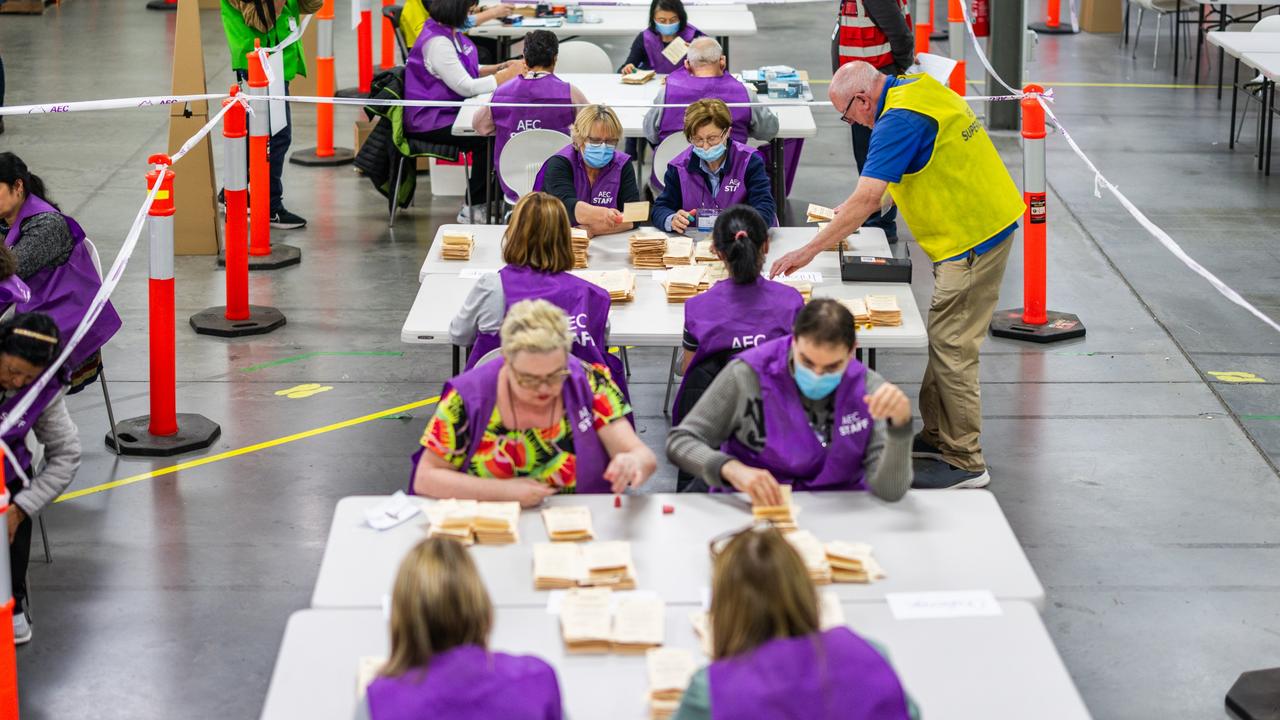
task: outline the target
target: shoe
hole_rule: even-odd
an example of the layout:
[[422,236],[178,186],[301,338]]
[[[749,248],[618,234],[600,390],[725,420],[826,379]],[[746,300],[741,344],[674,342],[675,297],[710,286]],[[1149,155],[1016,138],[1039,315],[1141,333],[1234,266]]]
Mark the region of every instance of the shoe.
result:
[[914,475],[912,487],[918,489],[961,489],[986,487],[991,479],[987,469],[975,472],[969,471],[952,465],[944,461],[926,461],[914,463]]
[[942,461],[944,458],[939,449],[931,444],[924,440],[922,434],[918,433],[913,438],[911,458]]
[[488,224],[487,219],[486,204],[480,204],[468,206],[464,205],[460,210],[456,218],[457,222],[461,224]]
[[303,218],[282,207],[272,211],[270,218],[270,227],[280,229],[297,229],[305,227],[307,221]]
[[13,630],[15,645],[22,645],[31,641],[33,633],[31,625],[25,611],[17,610],[13,616]]

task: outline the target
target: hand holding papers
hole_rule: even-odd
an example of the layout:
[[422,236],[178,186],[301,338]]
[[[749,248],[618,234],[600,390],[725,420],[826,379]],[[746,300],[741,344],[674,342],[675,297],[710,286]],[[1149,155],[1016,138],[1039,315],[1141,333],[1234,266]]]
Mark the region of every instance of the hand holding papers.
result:
[[687,52],[688,48],[688,44],[683,38],[676,36],[663,50],[662,55],[671,63],[678,66],[682,64],[683,59]]
[[752,510],[753,517],[757,520],[766,520],[772,522],[774,526],[784,531],[796,529],[795,519],[796,509],[792,504],[792,489],[790,485],[783,484],[778,486],[782,494],[783,503],[776,506],[769,506],[753,505]]
[[834,219],[835,212],[833,209],[810,203],[807,209],[807,222],[829,222]]
[[641,223],[648,221],[650,214],[650,202],[630,202],[625,204],[622,213],[622,218],[623,222]]

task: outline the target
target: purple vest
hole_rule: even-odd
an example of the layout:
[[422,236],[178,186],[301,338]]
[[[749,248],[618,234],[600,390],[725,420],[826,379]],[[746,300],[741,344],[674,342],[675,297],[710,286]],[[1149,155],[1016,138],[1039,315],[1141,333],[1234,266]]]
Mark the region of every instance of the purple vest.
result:
[[771,640],[746,654],[713,662],[708,669],[711,720],[753,720],[757,718],[802,718],[806,720],[905,720],[909,717],[904,690],[894,670],[875,648],[846,627],[839,627],[817,634]]
[[[15,309],[17,313],[38,312],[48,314],[58,327],[64,342],[69,339],[87,312],[95,295],[102,284],[85,241],[85,234],[78,222],[62,214],[72,235],[74,246],[67,262],[59,266],[41,269],[25,281],[31,294],[27,301],[17,303]],[[77,370],[118,331],[123,323],[109,300],[94,324],[69,357],[63,367],[66,372]],[[27,217],[46,212],[59,212],[45,201],[29,194],[18,216],[5,239],[5,245],[11,248],[21,242],[21,224]]]
[[[571,144],[554,155],[567,159],[573,169],[575,192],[578,199],[592,205],[621,209],[620,197],[621,173],[630,159],[629,155],[616,149],[610,163],[601,169],[594,184],[590,182],[586,166],[576,148]],[[534,190],[542,191],[544,183],[544,175],[546,168],[545,163],[535,179]]]
[[22,279],[16,273],[0,282],[0,313],[4,312],[10,306],[15,305],[29,301],[31,296],[31,290]]
[[[542,103],[564,107],[492,107],[492,115],[495,126],[495,167],[500,167],[499,159],[506,144],[513,135],[532,129],[545,129],[567,133],[576,116],[575,109],[572,105],[571,86],[553,74],[549,74],[533,79],[520,76],[498,87],[493,96],[493,102],[524,103]],[[510,196],[513,192],[499,175],[499,181],[504,192]]]
[[[693,147],[689,146],[670,162],[677,170],[682,192],[682,207],[691,210],[706,208],[724,210],[736,204],[745,203],[748,195],[746,184],[746,171],[750,160],[755,153],[753,149],[739,142],[730,140],[725,166],[720,177],[721,186],[718,193],[713,197],[707,185],[707,178],[700,168],[700,160],[692,153]],[[777,226],[776,212],[772,226]]]
[[[646,28],[642,33],[643,42],[650,68],[661,74],[669,74],[675,71],[680,65],[671,63],[663,54],[666,44],[662,41],[662,36],[650,28]],[[677,35],[686,42],[690,42],[702,33],[690,24],[686,23],[684,30]]]
[[[686,106],[700,99],[715,98],[728,103],[746,103],[749,99],[746,87],[727,73],[716,77],[697,77],[682,68],[668,75],[665,91],[665,104],[676,104]],[[685,107],[667,107],[663,109],[659,130],[659,140],[665,140],[668,136],[683,132]],[[730,137],[738,143],[747,143],[751,117],[751,107],[730,107],[732,122]]]
[[[65,388],[57,380],[48,383],[20,421],[4,435],[3,440],[14,451],[15,459],[25,471],[30,472],[32,459],[24,438],[31,430],[40,416]],[[7,418],[11,409],[25,393],[25,387],[0,404],[0,419]],[[16,474],[7,466],[5,472],[10,485],[17,479]]]
[[[585,365],[571,357],[568,367],[570,374],[564,381],[562,395],[566,414],[572,426],[575,466],[575,493],[607,493],[611,491],[610,484],[603,477],[609,457],[594,428],[593,396]],[[497,381],[505,360],[497,359],[464,372],[445,384],[441,397],[453,388],[462,398],[467,418],[476,424],[469,426],[469,444],[462,468],[468,468],[481,442],[497,401]],[[413,454],[408,492],[413,493],[413,477],[424,448],[420,448]]]
[[532,656],[519,656],[487,651],[477,645],[457,646],[435,656],[427,668],[411,670],[397,678],[379,677],[368,686],[367,699],[371,720],[420,720],[424,718],[447,718],[451,720],[487,720],[493,718],[516,720],[562,720],[560,691],[554,669],[544,661]]
[[[803,298],[795,288],[759,276],[754,283],[740,284],[728,279],[715,284],[706,292],[685,302],[685,331],[698,341],[698,347],[689,366],[690,371],[706,358],[728,350],[744,350],[790,333],[796,316],[804,306]],[[682,419],[676,411],[685,387],[683,378],[673,408],[672,424],[678,424]]]
[[[478,53],[475,45],[465,34],[443,25],[432,19],[427,19],[410,53],[405,66],[405,99],[413,100],[462,101],[463,97],[453,91],[440,79],[426,70],[424,57],[426,44],[434,37],[444,37],[456,43],[461,64],[473,78],[478,77],[479,69]],[[422,133],[452,125],[458,111],[458,107],[406,107],[405,126],[409,132]]]
[[857,361],[851,360],[835,392],[833,423],[829,445],[824,448],[809,423],[789,367],[791,339],[790,335],[766,343],[737,356],[757,373],[762,393],[764,436],[764,448],[758,453],[732,437],[720,449],[747,464],[770,471],[779,482],[791,484],[795,490],[865,490],[863,474],[863,455],[871,434],[873,421],[864,399],[866,392],[866,367]]

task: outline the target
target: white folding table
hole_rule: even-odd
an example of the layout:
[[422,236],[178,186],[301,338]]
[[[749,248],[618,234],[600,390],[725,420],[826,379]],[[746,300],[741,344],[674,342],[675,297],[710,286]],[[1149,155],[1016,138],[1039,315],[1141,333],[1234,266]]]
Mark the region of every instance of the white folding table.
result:
[[1274,108],[1274,85],[1277,65],[1280,60],[1280,33],[1221,31],[1209,31],[1206,36],[1209,43],[1218,46],[1225,54],[1233,59],[1232,96],[1228,148],[1234,149],[1236,135],[1235,128],[1239,94],[1242,90],[1239,74],[1241,64],[1257,69],[1262,75],[1261,97],[1262,111],[1259,118],[1258,133],[1258,168],[1270,175],[1271,140]]

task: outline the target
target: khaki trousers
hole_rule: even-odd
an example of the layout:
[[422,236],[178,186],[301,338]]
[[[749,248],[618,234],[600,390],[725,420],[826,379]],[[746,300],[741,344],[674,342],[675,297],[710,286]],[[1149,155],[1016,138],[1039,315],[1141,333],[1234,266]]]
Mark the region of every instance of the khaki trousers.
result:
[[935,285],[928,318],[929,357],[920,392],[920,413],[924,424],[923,439],[938,448],[947,462],[969,471],[982,471],[985,467],[980,441],[982,415],[979,376],[979,349],[986,336],[1013,241],[1012,236],[979,257],[971,253],[964,259],[935,264],[933,268]]

